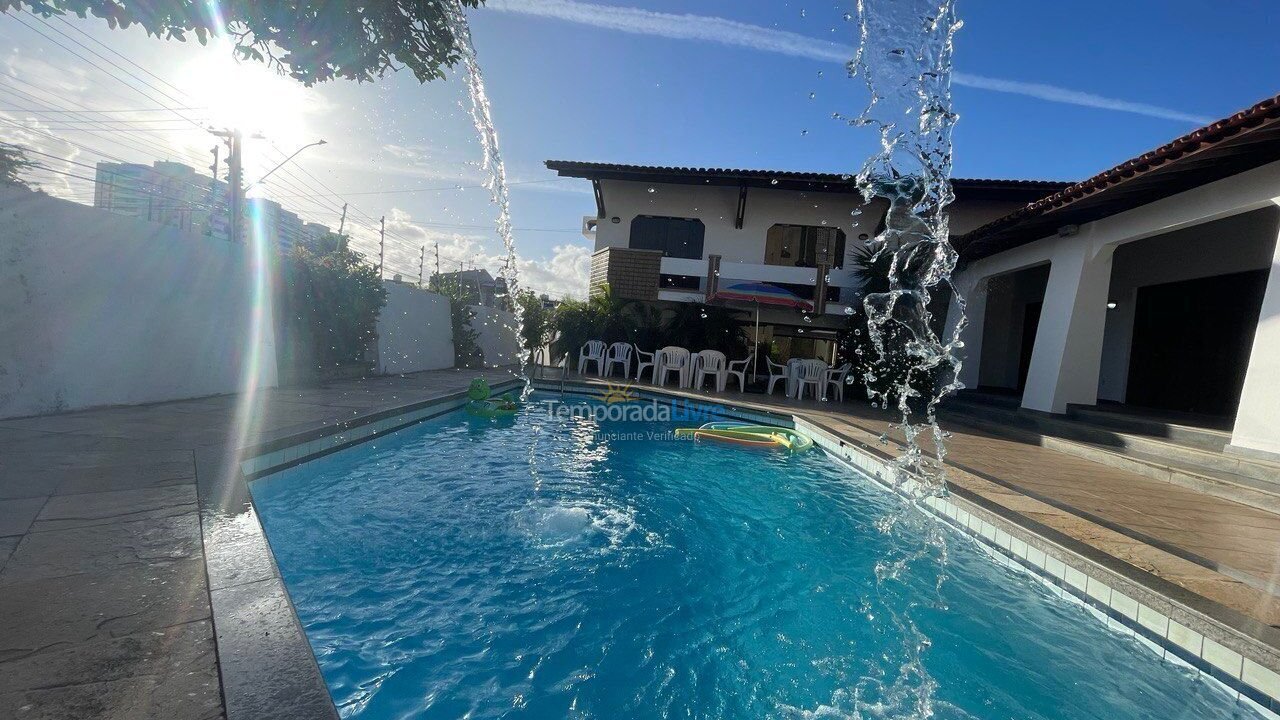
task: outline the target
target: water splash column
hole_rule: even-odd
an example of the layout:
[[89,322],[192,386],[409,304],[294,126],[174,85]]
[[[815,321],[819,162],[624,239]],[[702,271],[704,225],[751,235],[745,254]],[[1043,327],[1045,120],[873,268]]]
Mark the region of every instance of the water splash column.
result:
[[[954,34],[961,26],[952,0],[858,0],[859,50],[849,65],[850,75],[862,78],[871,96],[867,107],[851,124],[877,129],[881,150],[868,159],[857,176],[857,184],[867,202],[883,197],[889,201],[884,230],[869,243],[873,252],[891,256],[889,292],[868,294],[864,299],[870,335],[880,357],[878,372],[887,372],[904,357],[909,366],[902,382],[881,393],[872,392],[872,403],[897,410],[907,448],[897,461],[898,481],[911,478],[923,481],[925,494],[943,487],[944,437],[935,420],[936,407],[941,398],[958,388],[960,334],[965,327],[963,298],[956,294],[957,319],[941,337],[935,330],[930,305],[936,291],[948,289],[958,255],[950,243],[946,207],[953,199],[950,181],[952,162],[951,132],[957,117],[952,111],[950,84]],[[920,435],[932,436],[932,452],[921,450]],[[923,423],[912,419],[923,413]]]

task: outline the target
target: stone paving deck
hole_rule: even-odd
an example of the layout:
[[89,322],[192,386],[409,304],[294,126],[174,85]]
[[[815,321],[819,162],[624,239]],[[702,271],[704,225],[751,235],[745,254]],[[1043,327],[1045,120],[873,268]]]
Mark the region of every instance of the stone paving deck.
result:
[[[239,477],[240,448],[462,390],[478,372],[440,371],[405,376],[338,382],[315,389],[265,391],[251,403],[251,427],[238,422],[236,396],[68,413],[0,422],[0,718],[287,718],[335,716],[313,662],[297,661],[306,644]],[[1280,624],[1272,578],[1280,551],[1280,516],[952,423],[953,484],[1198,595],[1271,625]],[[803,402],[727,392],[724,401],[798,413],[835,432],[875,442],[889,418],[863,405]]]
[[[270,556],[242,489],[222,481],[237,477],[238,448],[371,412],[463,390],[477,372],[445,370],[404,376],[337,382],[320,388],[264,391],[253,404],[251,428],[237,424],[237,397],[227,396],[0,421],[0,718],[67,720],[78,718],[286,718],[337,717],[312,664],[296,662],[304,642]],[[247,680],[265,686],[224,695],[222,682]],[[206,543],[215,543],[224,551],[206,556]],[[213,603],[221,606],[215,641]]]

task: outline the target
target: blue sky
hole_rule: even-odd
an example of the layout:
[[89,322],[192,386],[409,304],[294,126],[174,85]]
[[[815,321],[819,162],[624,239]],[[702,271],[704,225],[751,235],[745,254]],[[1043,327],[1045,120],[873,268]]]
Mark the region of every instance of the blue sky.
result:
[[[528,285],[555,293],[583,290],[588,248],[577,231],[580,217],[595,210],[586,182],[552,180],[541,164],[546,158],[842,172],[855,170],[872,148],[872,134],[831,120],[832,112],[856,113],[865,101],[861,82],[848,80],[838,60],[853,42],[857,24],[843,20],[853,2],[804,3],[648,0],[491,0],[470,15],[512,186],[512,212]],[[194,164],[213,144],[195,125],[141,110],[184,102],[205,109],[183,112],[199,121],[217,122],[221,103],[244,104],[244,97],[209,90],[231,73],[251,73],[250,80],[229,86],[257,90],[249,109],[265,114],[269,138],[253,146],[263,169],[301,144],[323,136],[330,144],[307,153],[260,191],[309,217],[336,224],[340,198],[352,204],[358,241],[368,250],[376,218],[386,215],[394,233],[389,266],[409,275],[416,271],[418,248],[440,242],[447,262],[485,262],[500,254],[490,226],[494,214],[479,183],[479,150],[466,117],[457,80],[421,87],[405,73],[365,87],[343,82],[307,90],[230,63],[224,50],[148,39],[136,30],[112,32],[95,20],[45,26],[26,16],[0,18],[0,115],[35,129],[32,133],[1,124],[4,133],[73,162],[95,163],[94,149],[147,162],[165,150]],[[1280,45],[1274,41],[1280,6],[1262,2],[1208,3],[1185,0],[1053,3],[1006,0],[959,2],[965,26],[956,37],[956,176],[1080,179],[1279,91]],[[69,122],[40,124],[19,111],[52,107],[139,110],[120,118],[129,146]],[[77,32],[77,27],[165,81],[104,67],[83,48],[94,48],[133,69]],[[52,172],[41,177],[46,188],[84,201],[86,184]],[[380,193],[415,188],[444,188],[430,192]],[[48,134],[73,140],[81,147],[57,143]],[[68,163],[62,171],[92,172]]]

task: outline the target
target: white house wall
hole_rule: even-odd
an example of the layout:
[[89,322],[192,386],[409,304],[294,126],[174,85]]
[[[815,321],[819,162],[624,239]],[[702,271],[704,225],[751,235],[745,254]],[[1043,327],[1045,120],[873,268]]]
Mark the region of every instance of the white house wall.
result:
[[[740,190],[735,186],[650,183],[602,179],[601,184],[607,216],[600,220],[595,231],[595,249],[628,246],[632,219],[644,215],[701,219],[705,227],[703,256],[720,255],[724,263],[764,263],[767,230],[775,224],[838,227],[846,234],[845,268],[849,268],[849,259],[859,246],[859,234],[874,235],[887,206],[883,199],[864,205],[860,195],[848,193],[806,192],[782,189],[752,188],[748,190],[743,229],[734,228]],[[952,234],[961,233],[990,221],[1020,206],[1017,202],[959,201],[950,207]],[[852,273],[845,269],[832,271],[831,285],[840,285],[852,279]]]
[[[1110,294],[1113,254],[1118,246],[1280,204],[1280,163],[1272,163],[1080,226],[1076,235],[1067,237],[1050,236],[974,262],[956,274],[956,285],[963,291],[985,295],[986,280],[995,275],[1049,261],[1051,274],[1023,404],[1032,409],[1062,413],[1069,402],[1091,403],[1097,400],[1105,331],[1105,306]],[[1280,455],[1280,319],[1280,256],[1273,254],[1269,263],[1271,270],[1232,437],[1233,448]],[[981,357],[983,323],[978,319],[964,334],[970,369],[973,357]],[[1201,244],[1199,252],[1186,261],[1207,267],[1216,251]],[[954,304],[947,322],[957,323],[957,309]],[[976,373],[967,368],[964,381],[970,385]]]
[[1120,246],[1115,253],[1108,299],[1117,306],[1107,312],[1098,395],[1102,399],[1124,402],[1126,393],[1137,291],[1141,287],[1268,268],[1271,263],[1280,211],[1273,207],[1240,214]]

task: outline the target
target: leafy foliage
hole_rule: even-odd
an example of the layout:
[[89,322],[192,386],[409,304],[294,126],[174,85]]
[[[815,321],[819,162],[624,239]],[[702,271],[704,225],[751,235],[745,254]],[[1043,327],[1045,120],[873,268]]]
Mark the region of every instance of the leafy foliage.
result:
[[521,309],[522,327],[522,340],[525,350],[531,353],[547,344],[550,327],[551,314],[544,306],[542,300],[534,292],[526,290],[520,292],[516,297],[516,302]]
[[362,262],[357,254],[344,248],[321,254],[298,245],[282,261],[281,315],[285,320],[287,341],[282,349],[295,378],[323,377],[346,366],[367,363],[366,357],[376,337],[377,318],[387,299],[386,292],[375,270]]
[[[125,0],[0,0],[0,13],[24,7],[44,17],[72,13],[82,18],[91,15],[104,19],[111,28],[140,25],[153,37],[185,41],[190,33],[203,45],[212,37],[227,34],[235,44],[235,52],[242,58],[266,62],[307,85],[339,78],[369,81],[406,66],[421,83],[439,79],[460,59],[457,42],[448,22],[448,0],[369,0],[359,3],[332,2],[328,0],[226,0],[216,3],[164,0],[131,3]],[[478,7],[481,0],[455,0],[465,6]]]
[[[897,389],[908,378],[908,374],[914,363],[908,355],[908,349],[911,338],[906,325],[892,319],[882,326],[883,354],[877,349],[868,329],[869,318],[863,300],[868,295],[887,293],[890,289],[890,274],[894,260],[893,255],[887,252],[875,253],[865,247],[853,252],[851,267],[862,279],[859,297],[853,304],[856,309],[838,340],[840,354],[852,364],[850,375],[867,393],[868,397],[898,397]],[[910,374],[910,391],[925,398],[930,397],[937,382],[937,373]]]
[[684,347],[694,351],[714,348],[733,358],[743,354],[745,338],[742,332],[740,312],[718,306],[695,303],[679,303],[665,310],[648,303],[618,299],[606,288],[605,292],[594,295],[585,301],[567,300],[557,308],[551,322],[554,335],[553,354],[558,357],[568,352],[572,357],[587,340],[597,339],[609,343],[630,342],[647,351],[670,345]]
[[24,171],[39,168],[40,164],[29,159],[21,146],[0,142],[0,186],[15,186],[30,189],[30,185],[20,176]]
[[440,276],[434,279],[432,284],[434,290],[449,300],[451,316],[451,326],[456,368],[478,368],[484,366],[484,355],[478,343],[479,333],[474,327],[475,314],[470,305],[470,290],[456,275]]
[[742,331],[741,319],[745,314],[741,311],[733,310],[720,306],[695,303],[679,303],[671,312],[665,326],[665,336],[660,345],[676,345],[694,351],[707,349],[720,351],[732,359],[743,353],[747,340]]

